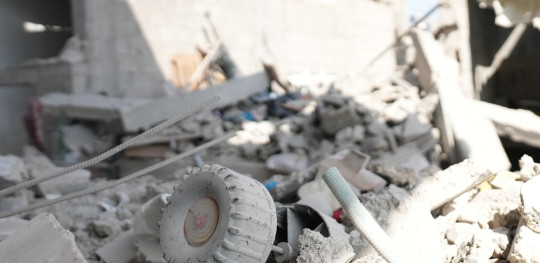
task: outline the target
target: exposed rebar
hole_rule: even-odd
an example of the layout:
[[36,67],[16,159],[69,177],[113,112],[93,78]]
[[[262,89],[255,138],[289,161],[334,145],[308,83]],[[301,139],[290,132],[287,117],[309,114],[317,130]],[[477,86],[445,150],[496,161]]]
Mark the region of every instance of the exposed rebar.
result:
[[222,142],[234,136],[237,132],[233,132],[219,138],[206,143],[185,152],[140,170],[127,176],[117,180],[105,183],[101,185],[72,193],[50,200],[45,200],[17,209],[0,213],[0,218],[7,217],[33,210],[39,208],[55,204],[61,202],[108,189],[114,187],[123,183],[141,176],[177,161],[188,156],[210,147]]

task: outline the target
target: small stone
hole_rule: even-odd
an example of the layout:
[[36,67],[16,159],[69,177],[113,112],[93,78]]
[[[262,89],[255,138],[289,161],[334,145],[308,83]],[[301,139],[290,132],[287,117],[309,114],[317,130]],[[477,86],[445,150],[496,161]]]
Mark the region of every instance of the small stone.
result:
[[510,247],[510,238],[509,240],[510,230],[507,228],[503,227],[499,227],[499,228],[492,229],[492,235],[493,241],[495,244],[495,248],[492,257],[501,258],[507,258]]
[[365,136],[365,134],[366,130],[364,126],[360,125],[355,125],[357,126],[354,126],[352,134],[352,138],[354,142],[360,142],[364,140]]
[[525,182],[532,178],[533,177],[540,174],[540,164],[534,162],[532,158],[533,157],[531,157],[527,155],[523,155],[523,156],[519,161],[521,180]]
[[450,228],[446,234],[446,237],[451,244],[454,244],[461,247],[462,243],[470,241],[473,236],[476,229],[473,225],[466,223],[455,223],[454,226]]

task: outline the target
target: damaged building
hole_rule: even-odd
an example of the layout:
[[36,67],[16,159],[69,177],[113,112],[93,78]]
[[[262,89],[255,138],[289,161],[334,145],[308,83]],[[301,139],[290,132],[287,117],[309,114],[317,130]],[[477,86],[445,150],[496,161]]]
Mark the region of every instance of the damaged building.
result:
[[295,0],[262,1],[114,0],[72,0],[42,1],[23,0],[0,3],[0,137],[0,257],[2,262],[93,262],[116,263],[141,262],[452,262],[540,262],[540,115],[540,94],[536,87],[536,57],[540,52],[540,1],[464,0],[453,1]]

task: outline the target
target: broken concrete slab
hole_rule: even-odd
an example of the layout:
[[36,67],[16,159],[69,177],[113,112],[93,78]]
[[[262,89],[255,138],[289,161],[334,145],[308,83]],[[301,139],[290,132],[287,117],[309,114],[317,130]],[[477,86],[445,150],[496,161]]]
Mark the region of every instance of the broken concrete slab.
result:
[[507,259],[512,263],[540,263],[540,251],[538,248],[538,244],[540,244],[540,233],[537,233],[527,227],[525,222],[521,220],[516,231]]
[[516,142],[526,144],[535,147],[540,147],[540,117],[532,112],[527,110],[519,109],[512,109],[490,103],[479,101],[474,101],[473,106],[488,118],[494,124],[499,136],[506,137]]
[[50,93],[41,97],[40,99],[44,107],[45,113],[52,115],[58,116],[62,114],[66,117],[70,118],[101,121],[110,121],[116,119],[121,119],[123,113],[148,103],[152,100],[145,99],[129,99],[110,97],[97,94],[78,94],[56,93]]
[[47,198],[51,199],[63,195],[82,190],[88,188],[90,185],[91,171],[84,169],[80,169],[53,179],[43,182],[38,184],[38,188],[41,194]]
[[415,29],[412,34],[417,53],[416,65],[420,73],[420,80],[425,89],[435,88],[439,92],[442,116],[443,120],[439,124],[442,135],[444,149],[451,156],[455,156],[453,151],[457,151],[457,161],[465,159],[472,159],[494,169],[508,170],[511,165],[493,124],[482,114],[476,110],[464,96],[459,88],[459,74],[457,61],[445,55],[442,48],[430,32]]
[[425,179],[411,191],[411,198],[418,202],[425,203],[428,208],[432,211],[474,187],[490,177],[493,173],[487,169],[479,165],[474,161],[470,160],[466,160],[458,164],[451,166],[445,170],[438,172],[434,175]]
[[142,104],[123,113],[121,117],[123,127],[125,131],[135,131],[148,128],[155,124],[174,116],[195,106],[202,101],[205,101],[215,96],[219,96],[221,100],[209,106],[208,109],[213,109],[222,107],[233,104],[254,94],[266,91],[270,86],[270,80],[268,76],[265,72],[260,72],[249,76],[232,79],[222,84],[184,94],[179,94],[173,97],[169,97],[152,100],[150,103]]
[[19,218],[15,216],[12,217],[0,219],[0,242],[15,232],[27,225],[29,221],[24,219]]
[[250,76],[232,79],[220,85],[184,94],[179,94],[173,97],[167,97],[156,99],[123,99],[91,94],[73,94],[53,93],[40,97],[46,113],[53,115],[65,114],[66,117],[100,121],[120,120],[123,131],[128,132],[135,132],[149,128],[153,125],[172,117],[193,107],[202,101],[207,100],[214,96],[220,96],[220,100],[208,108],[213,109],[232,104],[260,92],[267,90],[270,85],[270,79],[264,71]]
[[506,189],[496,189],[481,191],[468,203],[459,208],[458,222],[475,223],[484,228],[489,228],[504,227],[511,228],[516,226],[519,220],[519,214],[517,211],[519,204],[519,188],[510,188]]
[[523,220],[530,229],[540,234],[540,176],[535,176],[521,186],[520,200],[519,211]]
[[48,213],[44,213],[35,217],[28,223],[26,227],[20,229],[5,239],[0,244],[0,255],[2,255],[2,261],[17,263],[36,262],[37,259],[41,262],[79,262],[83,263],[87,262],[80,251],[75,242],[74,235],[63,228],[52,214]]

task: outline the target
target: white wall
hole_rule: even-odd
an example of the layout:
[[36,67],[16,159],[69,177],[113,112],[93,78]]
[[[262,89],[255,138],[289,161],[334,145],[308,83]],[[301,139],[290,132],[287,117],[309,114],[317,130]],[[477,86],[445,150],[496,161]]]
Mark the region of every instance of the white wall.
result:
[[[77,22],[78,16],[74,17],[78,33],[89,41],[88,56],[90,75],[88,91],[104,91],[117,96],[136,97],[158,97],[164,95],[163,85],[170,77],[170,56],[175,53],[195,51],[195,45],[206,43],[202,28],[207,24],[203,13],[209,10],[222,38],[242,72],[248,74],[261,70],[260,57],[267,52],[265,42],[282,72],[289,73],[304,71],[325,71],[331,73],[345,73],[359,70],[382,49],[394,41],[394,23],[391,6],[367,0],[345,0],[327,1],[303,0],[227,0],[71,0],[75,9],[84,8],[84,15],[80,16],[86,23]],[[395,63],[393,51],[387,53],[376,66],[390,73]]]

